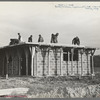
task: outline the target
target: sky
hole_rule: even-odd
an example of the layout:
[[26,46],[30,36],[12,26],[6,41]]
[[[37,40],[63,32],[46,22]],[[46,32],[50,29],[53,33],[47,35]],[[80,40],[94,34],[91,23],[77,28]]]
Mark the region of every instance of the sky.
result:
[[[18,33],[20,33],[22,37],[23,41],[28,41],[28,37],[31,35],[33,35],[33,44],[34,42],[36,43],[38,39],[38,35],[41,34],[44,39],[45,44],[46,43],[50,43],[51,35],[53,33],[59,33],[58,42],[62,44],[71,44],[74,37],[77,36],[80,38],[81,44],[82,45],[100,48],[100,2],[14,2],[9,2],[5,1],[7,2],[0,2],[0,47],[5,46],[9,44],[11,38],[18,38],[17,32]],[[97,49],[96,54],[100,54],[100,50],[98,51]]]

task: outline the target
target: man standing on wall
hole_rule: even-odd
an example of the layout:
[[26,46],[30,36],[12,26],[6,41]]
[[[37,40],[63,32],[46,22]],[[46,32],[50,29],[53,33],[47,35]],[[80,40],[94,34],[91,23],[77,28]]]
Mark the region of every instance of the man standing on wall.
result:
[[22,40],[22,38],[19,32],[18,35],[18,39],[20,43]]
[[52,34],[51,37],[51,43],[58,43],[58,38],[57,40],[59,33],[55,33],[57,34]]
[[44,40],[42,36],[40,35],[39,34],[38,42],[44,42]]
[[72,40],[72,44],[76,45],[80,45],[80,40],[77,36]]
[[28,42],[32,42],[32,35],[30,35],[29,39],[28,37]]

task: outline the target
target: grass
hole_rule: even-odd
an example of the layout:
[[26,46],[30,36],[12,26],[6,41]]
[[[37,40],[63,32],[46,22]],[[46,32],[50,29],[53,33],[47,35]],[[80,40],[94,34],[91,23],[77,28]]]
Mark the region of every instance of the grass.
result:
[[27,94],[24,94],[29,98],[71,98],[82,97],[80,98],[87,97],[99,97],[100,95],[100,73],[96,73],[96,75],[92,80],[91,77],[82,77],[82,79],[78,79],[77,77],[69,77],[65,76],[59,77],[61,76],[55,77],[43,77],[39,78],[27,77],[9,77],[7,80],[3,78],[3,80],[1,77],[0,82],[0,89],[13,88],[22,87],[26,88],[25,87],[29,88],[29,90]]

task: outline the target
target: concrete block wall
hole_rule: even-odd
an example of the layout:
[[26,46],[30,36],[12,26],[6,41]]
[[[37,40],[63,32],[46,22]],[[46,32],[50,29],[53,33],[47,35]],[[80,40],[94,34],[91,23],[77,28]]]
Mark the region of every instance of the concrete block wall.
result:
[[[45,56],[45,58],[42,53],[44,52],[40,50],[41,51],[38,51],[36,56],[37,56],[37,76],[44,76],[42,75],[47,76],[53,76],[57,74],[58,75],[60,75],[60,52],[58,51],[57,55],[54,49],[52,50],[50,50],[48,54],[48,51],[46,51]],[[36,57],[34,58],[36,59]]]
[[84,56],[80,54],[80,51],[79,53],[78,57],[79,55],[78,67],[78,73],[79,75],[83,75],[83,60]]
[[[46,51],[44,63],[44,66],[43,63],[43,58],[41,49],[38,53],[37,51],[37,76],[43,76],[44,73],[45,76],[49,76],[47,75],[51,76],[60,75],[64,76],[68,75],[72,76],[73,75],[80,75],[78,74],[85,76],[83,75],[91,74],[90,59],[90,53],[88,56],[88,60],[86,55],[85,52],[82,54],[82,64],[81,61],[81,54],[77,55],[79,56],[79,60],[77,61],[73,61],[73,68],[72,66],[72,62],[70,61],[63,61],[63,53],[62,51],[61,53],[59,48],[57,52],[53,49],[49,51],[49,55],[48,56],[48,51]],[[50,63],[49,65],[47,64]],[[43,70],[44,68],[44,72]]]
[[[68,74],[68,75],[72,75],[71,65],[72,67],[71,62],[71,61],[66,62],[68,63],[67,68],[68,66],[68,72],[67,70]],[[65,62],[64,60],[63,62]]]
[[[63,76],[70,75],[70,76],[80,74],[80,75],[84,75],[91,74],[91,69],[90,58],[91,54],[88,54],[88,58],[87,55],[86,56],[85,51],[82,55],[82,63],[81,60],[81,55],[79,50],[79,60],[77,61],[73,61],[73,65],[71,61],[64,61],[63,58],[63,50],[60,48],[56,48],[52,47],[48,52],[48,47],[47,50],[43,52],[41,48],[40,47],[39,51],[35,52],[35,55],[33,59],[33,70],[34,76],[53,76],[58,75],[59,77],[59,75]],[[0,51],[0,75],[3,75],[4,73],[4,65],[6,66],[6,64],[4,64],[4,59],[4,58],[8,56],[8,60],[10,56],[12,58],[12,62],[9,62],[8,65],[8,75],[19,75],[19,65],[21,68],[21,61],[19,64],[18,54],[20,55],[19,58],[25,49],[24,47],[22,52],[22,49],[20,48],[18,49],[13,48],[7,49],[6,52],[2,51]],[[30,62],[32,61],[27,62],[26,64]],[[30,52],[28,51],[27,51],[28,53]],[[5,63],[7,63],[6,61]],[[6,68],[5,69],[6,71]]]
[[42,53],[44,52],[40,51],[37,53],[37,76],[49,75],[48,74],[48,52],[46,52],[45,57],[44,57]]
[[50,71],[49,75],[53,76],[54,75],[60,75],[60,53],[58,49],[57,52],[53,49],[54,50],[50,50],[50,66],[49,71]]
[[51,50],[50,51],[49,55],[50,53],[50,61],[49,74],[50,76],[55,75],[55,74],[57,70],[56,69],[56,65],[57,67],[55,60],[56,62],[55,58],[56,60],[55,55],[55,51]]
[[[72,73],[70,73],[73,71],[73,75],[78,75],[76,74],[84,75],[88,74],[88,70],[90,75],[91,73],[90,60],[90,53],[88,56],[88,60],[86,55],[85,52],[82,56],[82,66],[81,63],[81,54],[79,54],[79,61],[73,61],[73,67],[71,72],[71,65],[72,67],[71,62],[72,61],[66,61],[68,62],[64,61],[63,60],[63,65],[67,67],[68,69],[68,71],[67,71],[70,76]],[[88,67],[87,64],[87,59],[88,61]],[[65,64],[65,62],[67,63],[69,64]]]
[[91,66],[91,54],[88,54],[88,64],[89,74],[91,74],[91,69],[92,71]]
[[85,51],[82,55],[82,66],[81,63],[81,54],[79,54],[79,68],[83,67],[82,68],[81,70],[83,71],[81,72],[83,76],[86,75],[91,74],[91,70],[90,61],[90,55],[89,53],[87,58],[87,55],[85,53]]

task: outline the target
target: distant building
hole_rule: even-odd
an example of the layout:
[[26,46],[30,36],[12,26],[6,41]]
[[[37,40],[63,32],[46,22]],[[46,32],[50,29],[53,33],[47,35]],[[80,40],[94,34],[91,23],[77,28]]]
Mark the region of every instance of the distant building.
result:
[[0,48],[0,75],[3,76],[7,75],[10,76],[17,76],[28,75],[36,77],[47,76],[67,76],[76,76],[74,75],[86,76],[94,74],[93,57],[95,50],[95,48],[85,47],[86,46],[66,45],[56,44],[50,43],[52,44],[36,43],[31,43],[27,42],[29,43],[23,43],[15,44],[7,46]]

